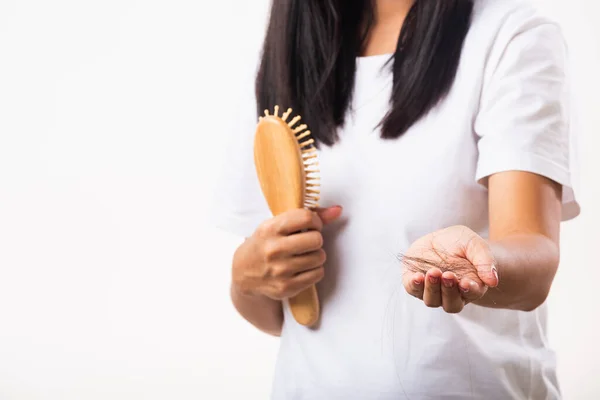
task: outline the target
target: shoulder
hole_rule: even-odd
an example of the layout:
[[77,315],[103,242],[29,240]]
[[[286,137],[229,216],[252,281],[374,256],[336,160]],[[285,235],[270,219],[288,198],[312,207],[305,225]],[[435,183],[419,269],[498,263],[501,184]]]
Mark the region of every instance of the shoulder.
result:
[[558,22],[537,2],[532,0],[474,0],[473,23],[473,29],[488,29],[504,31],[517,31],[541,24],[553,24],[558,26]]
[[549,14],[533,0],[474,0],[474,8],[471,27],[465,45],[466,55],[483,61],[484,79],[488,79],[501,61],[509,58],[515,67],[523,63],[540,62],[551,60],[562,67],[566,57],[566,45],[560,23]]
[[540,5],[532,0],[474,0],[474,8],[471,27],[469,35],[470,39],[489,49],[500,48],[504,47],[518,36],[524,35],[536,36],[536,31],[552,31],[559,41],[558,45],[562,45],[563,39],[561,27],[558,21],[544,10]]

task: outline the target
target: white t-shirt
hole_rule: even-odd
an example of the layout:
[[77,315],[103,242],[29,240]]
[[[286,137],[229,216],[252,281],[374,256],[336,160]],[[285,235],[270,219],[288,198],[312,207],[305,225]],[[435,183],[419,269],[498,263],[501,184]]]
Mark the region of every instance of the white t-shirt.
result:
[[[566,77],[566,50],[560,28],[525,0],[476,0],[472,26],[466,40],[456,80],[449,96],[398,140],[381,140],[376,126],[388,110],[393,76],[385,64],[390,55],[358,58],[353,105],[337,145],[319,149],[322,184],[321,206],[343,205],[343,218],[324,230],[325,248],[328,255],[325,278],[318,286],[322,309],[320,326],[313,331],[296,323],[285,305],[285,318],[273,388],[273,400],[424,399],[559,399],[554,356],[546,337],[546,305],[530,313],[468,305],[460,314],[447,314],[441,309],[431,309],[406,293],[402,285],[402,269],[397,257],[421,236],[452,225],[466,225],[486,238],[488,227],[486,176],[506,170],[531,171],[563,184],[563,221],[574,217],[580,212],[571,185],[570,114]],[[259,187],[254,167],[252,142],[257,120],[251,84],[242,119],[230,146],[226,171],[217,194],[216,218],[220,227],[248,237],[261,222],[271,217]]]

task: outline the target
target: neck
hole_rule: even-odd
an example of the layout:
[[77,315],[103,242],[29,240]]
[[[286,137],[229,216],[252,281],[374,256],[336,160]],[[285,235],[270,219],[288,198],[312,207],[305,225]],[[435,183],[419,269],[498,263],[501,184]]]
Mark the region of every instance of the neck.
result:
[[412,7],[416,0],[375,0],[375,18],[378,23],[387,23],[393,21],[400,21],[400,25]]
[[405,19],[416,0],[376,0],[374,14],[374,24],[371,28],[369,36],[365,47],[362,52],[363,57],[364,56],[392,53],[395,51],[400,32]]

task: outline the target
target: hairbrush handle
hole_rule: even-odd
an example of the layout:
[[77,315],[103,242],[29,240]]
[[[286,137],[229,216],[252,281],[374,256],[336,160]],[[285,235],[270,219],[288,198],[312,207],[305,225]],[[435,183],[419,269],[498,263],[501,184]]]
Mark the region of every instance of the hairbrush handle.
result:
[[[257,173],[262,191],[271,212],[275,216],[292,209],[307,208],[313,208],[317,206],[319,188],[318,179],[315,178],[316,152],[312,146],[314,142],[306,125],[294,126],[300,119],[299,115],[288,122],[286,121],[292,110],[288,109],[280,118],[278,114],[279,107],[275,106],[275,111],[272,115],[265,111],[265,117],[260,118],[255,134],[254,149],[254,159]],[[312,326],[318,321],[320,312],[319,298],[316,286],[312,285],[287,301],[295,321],[305,326]]]
[[302,325],[307,326],[313,326],[318,321],[320,312],[320,304],[317,290],[314,284],[294,297],[288,298],[288,303],[295,320]]

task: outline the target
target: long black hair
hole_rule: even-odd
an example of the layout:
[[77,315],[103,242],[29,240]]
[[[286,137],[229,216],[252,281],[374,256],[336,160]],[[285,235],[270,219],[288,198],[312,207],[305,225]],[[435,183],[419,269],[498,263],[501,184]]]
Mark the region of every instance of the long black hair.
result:
[[[343,126],[346,112],[350,104],[355,79],[356,57],[360,56],[375,20],[375,0],[273,0],[255,87],[258,114],[277,105],[293,108],[309,126],[317,143],[332,145],[337,139],[337,128]],[[416,0],[407,16],[399,36],[393,64],[393,85],[390,110],[381,123],[382,138],[398,138],[442,99],[450,89],[457,71],[464,40],[469,29],[474,0]]]

